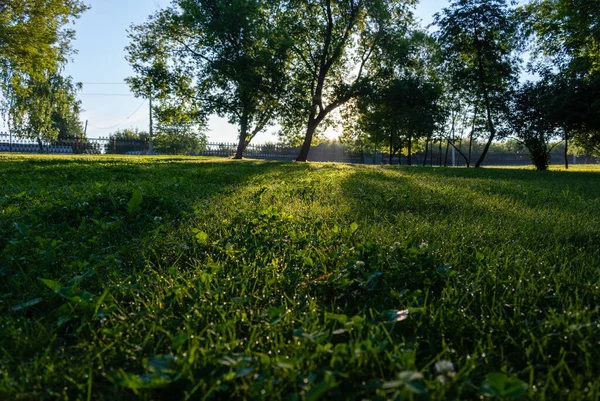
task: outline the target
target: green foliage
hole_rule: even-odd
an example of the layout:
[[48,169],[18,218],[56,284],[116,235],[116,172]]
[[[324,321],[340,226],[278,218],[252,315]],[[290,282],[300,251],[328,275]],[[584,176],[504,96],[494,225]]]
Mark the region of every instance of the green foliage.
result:
[[127,210],[129,214],[133,214],[138,213],[141,209],[141,205],[143,200],[143,196],[141,191],[139,189],[135,189],[137,190],[134,190],[131,198],[127,204]]
[[294,142],[299,140],[303,142],[298,161],[307,161],[313,138],[328,125],[332,123],[331,112],[344,105],[363,90],[370,77],[368,63],[376,63],[373,56],[376,48],[389,39],[393,31],[398,35],[403,35],[412,17],[410,10],[416,2],[412,0],[396,0],[392,1],[372,0],[364,1],[314,0],[308,1],[288,0],[282,2],[286,11],[282,16],[292,44],[292,61],[289,71],[290,81],[285,100],[286,107],[281,117],[283,128],[280,135],[292,139],[287,141]]
[[487,375],[485,380],[482,385],[483,392],[487,395],[505,399],[510,398],[521,397],[527,393],[528,385],[519,379],[506,377],[508,376],[503,373],[491,373]]
[[81,102],[76,99],[76,92],[82,85],[75,85],[70,77],[66,78],[53,74],[43,81],[31,80],[24,84],[14,88],[8,113],[11,128],[15,134],[21,137],[42,139],[52,141],[83,137],[83,127],[79,120],[80,106]]
[[[129,61],[137,75],[129,80],[132,89],[141,96],[157,98],[166,109],[179,110],[180,115],[188,116],[187,121],[178,118],[177,122],[202,122],[206,115],[213,113],[226,117],[240,128],[240,142],[236,156],[241,158],[243,151],[253,137],[271,124],[278,111],[279,102],[285,83],[285,72],[288,56],[288,40],[285,34],[285,27],[278,23],[279,1],[224,1],[205,0],[199,1],[173,0],[171,6],[150,17],[147,23],[132,27],[130,33],[131,45],[127,48]],[[167,125],[172,121],[161,120]]]
[[600,119],[597,112],[600,101],[600,14],[597,2],[593,0],[568,1],[564,0],[534,0],[522,7],[520,11],[524,31],[532,37],[534,61],[530,67],[548,80],[553,81],[559,92],[556,101],[555,116],[562,126],[566,139],[573,138],[578,145],[588,149],[589,154],[600,149]]
[[570,75],[597,76],[600,72],[600,53],[599,49],[600,27],[600,13],[597,2],[593,0],[570,1],[566,0],[532,0],[521,9],[521,14],[525,31],[533,36],[535,48],[534,54],[541,61],[545,61],[553,67],[558,67],[563,71],[568,71]]
[[412,142],[420,138],[431,138],[435,131],[439,129],[445,116],[440,106],[441,86],[433,82],[424,81],[413,76],[388,82],[389,86],[376,89],[368,95],[358,98],[358,108],[360,113],[358,122],[360,129],[368,135],[369,142],[389,144],[389,153],[393,155],[400,151],[408,144],[412,152]]
[[80,0],[11,0],[0,5],[0,104],[3,115],[13,130],[20,136],[56,139],[60,128],[59,120],[70,118],[68,111],[78,113],[79,104],[74,99],[75,87],[69,78],[60,77],[60,69],[66,62],[71,51],[70,42],[74,36],[74,31],[67,27],[72,19],[78,18],[87,8]]
[[156,134],[153,138],[153,149],[160,154],[183,155],[192,155],[197,154],[206,148],[207,140],[206,135],[196,130],[193,126],[186,124],[173,124],[169,125],[159,125],[156,130]]
[[392,156],[406,148],[411,155],[419,138],[431,138],[435,131],[440,131],[446,118],[441,101],[443,88],[436,70],[439,66],[439,51],[433,38],[417,30],[405,37],[404,33],[396,32],[385,40],[376,51],[376,62],[368,65],[373,77],[370,82],[352,105],[343,111],[344,123],[344,143],[358,141],[361,147],[368,143],[387,150]]
[[477,162],[476,168],[482,164],[489,147],[498,134],[496,127],[499,122],[499,112],[505,107],[508,90],[516,80],[517,64],[515,52],[518,47],[517,23],[509,8],[506,0],[453,0],[450,6],[435,16],[435,22],[439,29],[436,36],[442,48],[443,57],[446,61],[446,70],[453,84],[454,90],[458,89],[469,97],[472,105],[482,104],[485,109],[487,119],[486,124],[489,131],[488,144]]
[[556,88],[550,85],[545,81],[540,81],[536,83],[526,83],[514,92],[506,119],[511,131],[524,145],[528,149],[533,163],[538,170],[547,170],[552,150],[551,141],[556,138],[559,128],[553,112],[553,101],[556,97]]
[[538,172],[518,169],[432,169],[313,164],[238,162],[201,158],[88,156],[60,157],[3,156],[0,165],[0,399],[14,399],[212,399],[476,399],[482,396],[523,397],[542,400],[599,398],[600,357],[598,349],[598,252],[599,232],[597,168],[581,166],[579,171]]
[[126,154],[130,152],[147,152],[149,148],[150,136],[147,132],[136,129],[129,128],[125,129],[120,129],[109,135],[109,140],[105,147],[105,153],[110,154]]

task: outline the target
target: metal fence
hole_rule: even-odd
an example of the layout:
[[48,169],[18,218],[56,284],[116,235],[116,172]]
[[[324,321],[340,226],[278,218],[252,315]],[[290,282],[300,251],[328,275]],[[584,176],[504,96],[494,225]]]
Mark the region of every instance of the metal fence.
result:
[[0,133],[0,152],[37,153],[66,154],[126,154],[135,155],[148,154],[150,151],[150,143],[146,140],[134,140],[105,137],[93,138],[81,138],[75,137],[71,138],[59,139],[55,141],[48,141],[25,138],[20,138],[10,134],[4,133]]
[[[150,141],[146,139],[137,140],[119,139],[114,137],[86,138],[76,138],[63,139],[51,142],[20,138],[6,133],[0,133],[0,152],[39,153],[66,154],[118,154],[141,155],[161,153],[153,151]],[[311,148],[309,160],[317,162],[331,162],[365,164],[389,164],[389,154],[366,149],[361,152],[354,152],[341,144],[323,143]],[[292,147],[269,143],[264,144],[249,144],[244,153],[244,158],[251,159],[289,161],[295,160],[300,151],[300,147]],[[489,153],[486,158],[485,165],[526,165],[532,164],[526,151],[519,153]],[[412,165],[452,165],[451,157],[447,157],[446,150],[436,147],[428,154],[426,162],[424,153],[419,152],[412,155]],[[203,150],[195,154],[202,156],[231,157],[236,154],[237,143],[210,143],[206,144]],[[597,163],[596,159],[588,157],[576,157],[571,154],[569,162],[574,164]],[[564,158],[563,154],[552,153],[551,164],[564,164]],[[391,164],[407,164],[407,157],[395,155]],[[456,153],[456,166],[464,166],[466,161]],[[479,155],[475,151],[471,159],[474,164]]]
[[[300,151],[300,147],[294,147],[284,146],[277,144],[268,143],[264,144],[249,144],[244,153],[244,158],[251,159],[290,161],[297,159]],[[326,162],[362,163],[363,159],[360,153],[352,152],[343,146],[339,145],[323,144],[311,147],[310,156],[310,161]],[[237,147],[236,143],[207,143],[205,149],[198,153],[203,156],[208,156],[231,157],[235,155]]]

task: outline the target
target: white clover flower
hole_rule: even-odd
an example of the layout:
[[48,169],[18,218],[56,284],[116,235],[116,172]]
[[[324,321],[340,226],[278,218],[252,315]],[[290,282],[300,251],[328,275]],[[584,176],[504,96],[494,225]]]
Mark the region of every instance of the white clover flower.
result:
[[443,360],[436,363],[435,364],[435,369],[437,373],[444,373],[453,372],[454,370],[454,366],[452,362],[447,360]]
[[427,247],[429,246],[427,242],[422,242],[419,247],[421,249],[429,248]]

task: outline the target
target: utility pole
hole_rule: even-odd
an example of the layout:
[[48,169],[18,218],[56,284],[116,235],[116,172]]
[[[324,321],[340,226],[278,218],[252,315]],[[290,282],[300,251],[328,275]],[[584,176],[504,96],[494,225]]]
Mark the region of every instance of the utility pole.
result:
[[153,126],[152,105],[152,96],[150,93],[149,100],[149,146],[148,153],[152,155],[152,148],[153,130]]
[[84,133],[84,137],[88,137],[87,136],[88,120],[86,120],[85,124]]

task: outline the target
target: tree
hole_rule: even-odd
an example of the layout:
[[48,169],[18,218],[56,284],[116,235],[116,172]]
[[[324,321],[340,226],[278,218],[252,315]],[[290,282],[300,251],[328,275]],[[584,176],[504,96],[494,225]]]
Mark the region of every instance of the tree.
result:
[[198,127],[191,124],[181,123],[169,124],[171,125],[161,124],[157,125],[157,133],[153,139],[153,149],[159,153],[166,154],[177,155],[181,154],[186,155],[195,155],[206,148],[207,140],[206,135],[198,130]]
[[141,131],[137,129],[120,129],[109,135],[109,141],[105,146],[105,153],[111,154],[145,153],[148,149],[150,140],[149,132]]
[[43,151],[42,140],[52,141],[58,139],[63,140],[71,137],[82,136],[83,130],[79,121],[80,103],[75,97],[75,92],[81,85],[75,85],[70,77],[65,78],[57,74],[53,74],[46,79],[38,81],[33,79],[26,84],[22,84],[13,88],[14,92],[8,112],[8,116],[11,123],[11,127],[17,136],[37,139],[41,151]]
[[435,14],[435,22],[439,28],[436,36],[444,52],[452,79],[459,87],[473,98],[472,105],[481,99],[486,113],[489,135],[487,143],[475,167],[480,167],[483,162],[491,144],[498,134],[495,120],[506,99],[507,91],[515,81],[517,69],[514,53],[518,46],[515,36],[517,27],[505,0],[456,0],[440,14]]
[[302,138],[302,146],[297,161],[306,161],[314,138],[320,125],[327,125],[332,112],[347,102],[361,92],[369,78],[367,63],[372,60],[374,49],[384,41],[387,34],[394,30],[405,30],[411,16],[409,10],[416,2],[411,0],[287,0],[284,7],[286,11],[283,19],[293,43],[290,76],[291,80],[286,99],[286,112],[281,118],[285,134]]
[[568,168],[568,142],[571,138],[588,148],[596,146],[594,142],[598,139],[600,130],[600,117],[597,111],[600,106],[600,53],[599,49],[600,37],[600,9],[596,0],[534,0],[521,9],[521,14],[524,30],[533,40],[532,52],[536,64],[531,67],[546,79],[554,81],[561,88],[558,96],[556,112],[564,132],[565,150],[565,163]]
[[397,79],[390,83],[389,86],[373,90],[367,95],[359,97],[358,102],[359,117],[358,122],[360,129],[365,132],[372,143],[377,143],[381,142],[389,144],[390,165],[395,154],[405,146],[407,147],[408,165],[412,165],[412,145],[419,138],[431,138],[440,125],[443,115],[439,102],[441,95],[441,87],[432,82],[409,76],[401,79]]
[[193,110],[194,120],[200,124],[207,115],[214,113],[228,118],[230,122],[239,125],[239,141],[235,158],[242,158],[244,150],[253,138],[270,124],[278,112],[279,99],[284,88],[288,43],[283,27],[277,24],[278,1],[240,0],[173,0],[170,7],[160,11],[144,24],[132,27],[130,34],[132,42],[127,48],[129,60],[138,76],[128,79],[133,91],[140,96],[156,98],[160,101]]
[[18,135],[40,139],[55,139],[58,134],[57,120],[68,108],[72,112],[79,108],[74,95],[76,86],[70,78],[64,78],[60,76],[61,67],[65,64],[72,51],[70,43],[74,36],[74,31],[66,27],[72,18],[78,18],[87,7],[80,0],[13,0],[0,3],[0,102],[1,110],[9,125]]
[[413,145],[420,137],[430,140],[443,124],[445,116],[441,101],[442,93],[439,71],[438,48],[434,40],[428,35],[418,30],[402,32],[396,30],[386,34],[386,40],[373,50],[377,62],[369,63],[367,67],[370,79],[364,86],[363,90],[350,105],[352,111],[356,114],[356,118],[349,118],[349,112],[344,111],[344,124],[347,141],[351,132],[365,132],[367,137],[355,136],[375,144],[376,148],[381,143],[388,146],[390,155],[389,164],[393,163],[393,157],[405,147],[408,158],[408,164],[412,164]]
[[559,128],[555,120],[552,100],[554,96],[554,89],[543,80],[536,83],[526,83],[514,91],[510,104],[509,113],[506,119],[511,131],[524,146],[528,149],[531,159],[537,170],[547,170],[551,155],[552,148],[551,143],[552,139],[556,137]]
[[81,102],[73,97],[72,98],[73,92],[69,92],[67,95],[71,97],[67,102],[57,104],[51,115],[53,126],[57,132],[57,138],[59,141],[63,140],[67,140],[75,138],[84,138],[85,136],[84,128],[80,120],[81,106]]

